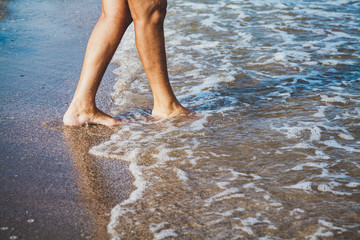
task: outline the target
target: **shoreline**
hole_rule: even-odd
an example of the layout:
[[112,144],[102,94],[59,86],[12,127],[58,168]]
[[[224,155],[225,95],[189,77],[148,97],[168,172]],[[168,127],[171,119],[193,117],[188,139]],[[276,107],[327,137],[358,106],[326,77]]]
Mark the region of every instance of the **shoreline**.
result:
[[[76,86],[88,37],[99,13],[99,1],[89,3],[85,1],[76,2],[46,1],[30,4],[15,0],[7,4],[9,13],[6,18],[0,20],[2,35],[1,43],[3,50],[0,56],[0,68],[2,75],[0,86],[2,106],[0,123],[1,135],[1,173],[0,202],[2,207],[0,225],[0,239],[8,239],[12,236],[22,239],[103,239],[107,236],[107,225],[110,220],[110,212],[113,207],[128,196],[133,188],[132,179],[126,163],[113,160],[94,157],[88,153],[89,148],[107,138],[114,130],[98,126],[75,128],[67,128],[63,126],[61,120]],[[115,66],[110,66],[100,87],[97,102],[101,109],[109,112],[111,105],[110,93],[115,76],[111,73]]]

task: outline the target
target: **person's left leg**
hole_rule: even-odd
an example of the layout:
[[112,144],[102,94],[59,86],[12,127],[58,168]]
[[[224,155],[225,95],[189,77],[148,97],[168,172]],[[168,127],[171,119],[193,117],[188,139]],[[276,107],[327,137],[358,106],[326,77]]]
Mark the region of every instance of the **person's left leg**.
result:
[[164,30],[163,25],[166,13],[167,4],[167,0],[128,0],[130,11],[134,22],[136,43],[138,51],[154,97],[154,104],[152,112],[152,116],[156,118],[163,118],[174,117],[179,115],[192,113],[192,112],[182,106],[174,94],[169,81],[166,57],[164,34]]
[[132,20],[128,5],[127,0],[102,0],[101,16],[94,28],[89,40],[81,73],[78,85],[71,103],[63,118],[64,124],[68,126],[79,126],[87,123],[98,124],[109,126],[120,124],[121,121],[110,116],[98,109],[95,102],[96,93],[101,82],[103,76],[109,63],[119,44],[122,37]]

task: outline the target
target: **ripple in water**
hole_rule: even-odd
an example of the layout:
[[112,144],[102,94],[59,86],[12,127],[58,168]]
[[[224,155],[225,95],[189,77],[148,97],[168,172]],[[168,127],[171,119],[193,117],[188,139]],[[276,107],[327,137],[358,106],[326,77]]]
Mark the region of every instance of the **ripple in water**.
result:
[[119,76],[112,95],[116,105],[112,114],[126,115],[134,120],[123,126],[107,141],[91,149],[89,153],[130,162],[129,168],[134,177],[136,189],[127,200],[118,204],[112,211],[108,230],[113,238],[132,239],[290,239],[353,239],[360,238],[360,130],[360,69],[359,2],[346,0],[313,2],[271,0],[265,1],[194,1],[176,0],[170,2],[166,24],[167,49],[170,74],[174,88],[182,103],[202,114],[198,119],[191,121],[172,120],[152,121],[147,120],[152,101],[147,82],[134,46],[134,33],[130,28],[113,60],[119,67],[114,73]]

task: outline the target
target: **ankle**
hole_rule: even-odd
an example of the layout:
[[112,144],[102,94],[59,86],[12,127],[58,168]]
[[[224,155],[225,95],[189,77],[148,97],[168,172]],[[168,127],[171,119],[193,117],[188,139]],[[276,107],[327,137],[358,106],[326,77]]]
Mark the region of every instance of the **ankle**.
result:
[[73,99],[72,103],[71,101],[69,108],[67,109],[71,111],[82,112],[95,112],[97,108],[95,102],[89,101],[84,101]]
[[167,101],[156,101],[155,99],[154,103],[154,107],[153,107],[155,110],[164,112],[171,111],[181,106],[179,102],[177,100]]
[[152,111],[152,115],[157,117],[164,118],[176,116],[182,113],[185,109],[178,101],[174,101],[176,102],[172,102],[164,104],[154,104],[154,107]]

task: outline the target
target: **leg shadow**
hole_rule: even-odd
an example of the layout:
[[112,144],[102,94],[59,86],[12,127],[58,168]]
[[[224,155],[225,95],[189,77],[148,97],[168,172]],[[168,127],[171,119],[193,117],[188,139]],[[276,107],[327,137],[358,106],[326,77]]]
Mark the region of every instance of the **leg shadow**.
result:
[[109,222],[111,209],[117,204],[126,199],[133,188],[132,183],[133,179],[128,170],[128,165],[118,160],[108,159],[95,156],[89,154],[89,149],[108,139],[113,132],[108,128],[101,126],[92,126],[88,127],[65,127],[63,131],[64,138],[74,161],[76,185],[78,186],[80,192],[79,197],[81,202],[84,206],[84,210],[89,213],[84,214],[90,216],[92,224],[92,230],[91,239],[107,239],[107,225]]

